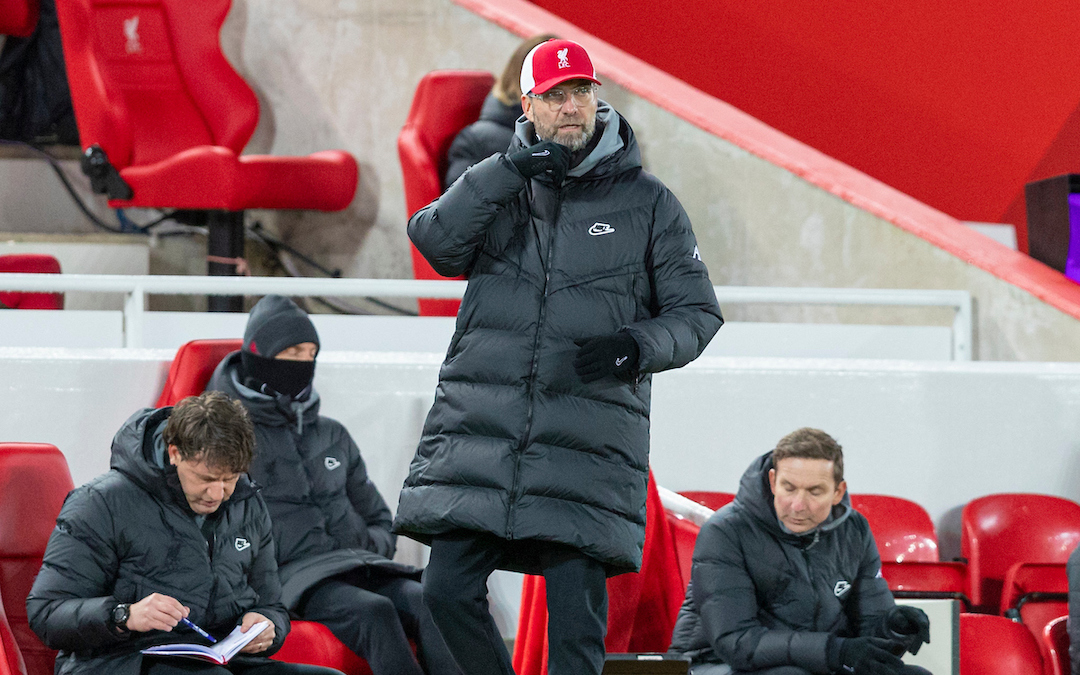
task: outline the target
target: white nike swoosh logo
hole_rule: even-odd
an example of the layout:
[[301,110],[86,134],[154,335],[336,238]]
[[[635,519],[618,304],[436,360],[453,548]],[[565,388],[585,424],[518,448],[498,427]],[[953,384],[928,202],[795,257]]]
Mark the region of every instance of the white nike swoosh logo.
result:
[[550,151],[546,150],[545,151],[532,153],[533,158],[534,157],[545,157],[550,155]]
[[615,363],[616,367],[620,366],[629,358],[626,356],[622,357],[620,357],[615,360]]
[[589,235],[597,236],[615,232],[615,229],[608,224],[599,222],[593,224],[588,231]]

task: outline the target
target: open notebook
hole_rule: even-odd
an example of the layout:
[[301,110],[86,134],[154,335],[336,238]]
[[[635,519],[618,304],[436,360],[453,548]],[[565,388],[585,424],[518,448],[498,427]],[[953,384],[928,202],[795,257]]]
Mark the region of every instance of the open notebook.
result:
[[270,624],[266,620],[253,625],[246,633],[238,626],[225,638],[210,647],[196,644],[165,644],[141,650],[143,654],[155,656],[174,656],[206,660],[221,665],[225,664],[246,645],[265,630]]

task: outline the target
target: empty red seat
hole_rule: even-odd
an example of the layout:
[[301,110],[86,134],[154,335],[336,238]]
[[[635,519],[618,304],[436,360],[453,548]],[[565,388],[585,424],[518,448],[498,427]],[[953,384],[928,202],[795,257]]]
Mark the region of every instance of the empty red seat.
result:
[[52,675],[56,653],[44,646],[29,627],[25,602],[35,577],[40,568],[44,552],[64,500],[73,487],[68,465],[62,453],[54,445],[27,443],[0,443],[0,595],[10,628],[23,659],[28,675]]
[[204,391],[215,369],[222,359],[230,353],[241,349],[242,339],[207,339],[190,341],[180,347],[172,363],[162,392],[155,407],[164,407],[174,405],[187,396],[199,395]]
[[1002,615],[1022,623],[1030,630],[1039,643],[1044,661],[1048,666],[1052,658],[1048,645],[1042,640],[1046,627],[1059,617],[1068,614],[1068,581],[1065,563],[1017,563],[1010,568],[1005,576],[1000,606]]
[[[224,57],[218,37],[232,0],[65,0],[57,4],[67,72],[86,170],[96,191],[108,195],[111,207],[143,207],[203,211],[201,215],[185,217],[188,222],[209,225],[210,274],[235,274],[244,243],[242,212],[246,209],[310,209],[335,212],[348,206],[356,193],[358,166],[351,154],[333,149],[304,156],[241,155],[258,122],[259,106],[255,94]],[[236,309],[236,303],[231,300],[212,307]]]
[[[494,75],[485,71],[445,70],[427,73],[418,84],[408,116],[398,138],[398,150],[403,173],[407,213],[411,215],[438,197],[442,191],[442,180],[447,168],[446,152],[459,131],[478,119],[483,102],[494,82]],[[421,315],[455,316],[460,303],[456,300],[433,299],[419,299],[419,309]],[[411,247],[415,279],[443,279],[431,267],[415,247]]]
[[0,35],[9,35],[19,37],[27,37],[32,34],[38,22],[40,5],[39,0],[0,0]]
[[1046,671],[1047,675],[1071,675],[1071,666],[1069,652],[1070,640],[1067,626],[1068,616],[1061,616],[1048,623],[1043,630],[1042,641],[1044,653],[1048,654]]
[[1050,495],[1009,493],[991,495],[971,500],[962,511],[961,536],[962,555],[968,560],[968,594],[974,604],[984,611],[999,612],[1002,590],[1006,574],[1013,565],[1023,562],[1038,563],[1066,563],[1070,554],[1080,541],[1080,505],[1067,499]]
[[966,567],[963,563],[939,561],[939,552],[935,529],[929,515],[921,505],[907,499],[888,495],[850,494],[852,507],[868,519],[882,562],[882,574],[897,597],[961,597],[966,588]]
[[1038,644],[1029,631],[1022,625],[1000,616],[993,615],[962,613],[960,617],[960,675],[1037,675],[1043,671],[1043,665]]
[[[59,261],[51,255],[39,254],[12,254],[8,255],[0,255],[0,273],[16,273],[57,274],[61,273],[61,267]],[[61,293],[4,292],[0,285],[0,305],[12,309],[63,309],[65,296]]]
[[705,491],[683,491],[678,494],[715,511],[718,510],[735,499],[735,494],[727,492]]

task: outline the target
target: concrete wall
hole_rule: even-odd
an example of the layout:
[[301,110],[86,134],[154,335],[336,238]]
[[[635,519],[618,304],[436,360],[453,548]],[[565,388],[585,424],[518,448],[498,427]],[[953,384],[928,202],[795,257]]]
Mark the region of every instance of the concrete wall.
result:
[[[437,68],[479,68],[498,71],[519,38],[446,0],[356,0],[329,4],[315,0],[285,0],[273,3],[237,0],[222,35],[226,50],[264,100],[264,117],[252,143],[253,150],[292,154],[339,146],[353,152],[363,164],[362,194],[346,214],[264,215],[305,250],[335,263],[355,276],[410,277],[401,174],[396,152],[396,137],[406,117],[415,86],[424,73]],[[986,360],[1080,361],[1080,322],[997,278],[735,146],[689,124],[610,83],[601,93],[629,118],[641,141],[647,165],[676,192],[693,219],[703,255],[716,284],[933,288],[969,288],[976,296],[978,322],[976,357]],[[731,318],[757,320],[886,323],[896,320],[875,311],[820,308],[731,309]],[[912,321],[927,322],[925,311]]]

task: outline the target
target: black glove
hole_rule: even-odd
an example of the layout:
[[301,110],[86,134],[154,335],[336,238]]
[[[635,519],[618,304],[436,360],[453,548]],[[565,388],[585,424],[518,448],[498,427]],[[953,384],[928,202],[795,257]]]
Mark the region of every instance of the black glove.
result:
[[924,611],[916,607],[901,605],[896,605],[885,616],[885,633],[888,638],[902,643],[907,651],[914,655],[918,652],[922,644],[930,642],[930,622]]
[[553,181],[558,185],[562,183],[569,169],[570,157],[570,152],[568,148],[553,141],[544,141],[508,155],[508,158],[525,178],[530,178],[538,175],[546,171],[550,171]]
[[851,670],[857,675],[900,675],[904,666],[903,661],[889,650],[896,645],[891,640],[871,637],[844,638],[840,651],[840,658],[841,664]]
[[576,373],[586,384],[610,375],[614,375],[626,379],[636,368],[639,358],[639,348],[635,339],[627,332],[621,331],[613,334],[589,338],[576,339],[575,343],[579,348],[573,363]]

